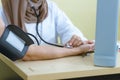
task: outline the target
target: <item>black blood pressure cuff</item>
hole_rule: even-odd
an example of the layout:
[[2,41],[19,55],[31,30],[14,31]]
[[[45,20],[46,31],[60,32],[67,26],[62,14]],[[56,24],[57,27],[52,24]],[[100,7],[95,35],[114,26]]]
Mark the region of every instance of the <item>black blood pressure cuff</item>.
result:
[[0,39],[0,52],[4,55],[10,59],[14,61],[20,59],[22,59],[26,53],[28,49],[28,48],[31,44],[35,44],[34,43],[30,37],[23,31],[18,27],[14,25],[8,25],[5,29]]

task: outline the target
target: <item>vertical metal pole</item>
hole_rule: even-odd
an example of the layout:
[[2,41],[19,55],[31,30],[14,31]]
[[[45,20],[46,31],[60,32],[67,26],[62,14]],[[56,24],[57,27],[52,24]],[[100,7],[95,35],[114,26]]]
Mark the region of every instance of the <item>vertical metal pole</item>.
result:
[[117,40],[118,24],[118,12],[119,0],[98,0],[97,5],[97,15],[96,28],[95,47],[94,63],[94,64],[98,66],[113,67],[116,65],[117,51]]

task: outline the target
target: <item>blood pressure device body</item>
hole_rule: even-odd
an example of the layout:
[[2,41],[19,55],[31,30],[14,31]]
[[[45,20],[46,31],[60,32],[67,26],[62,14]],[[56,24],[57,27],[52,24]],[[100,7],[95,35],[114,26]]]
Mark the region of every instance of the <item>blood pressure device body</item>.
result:
[[0,52],[4,55],[10,59],[14,61],[20,59],[22,59],[26,53],[28,49],[28,47],[32,44],[34,44],[33,40],[23,31],[18,27],[14,25],[8,25],[5,29],[0,39]]

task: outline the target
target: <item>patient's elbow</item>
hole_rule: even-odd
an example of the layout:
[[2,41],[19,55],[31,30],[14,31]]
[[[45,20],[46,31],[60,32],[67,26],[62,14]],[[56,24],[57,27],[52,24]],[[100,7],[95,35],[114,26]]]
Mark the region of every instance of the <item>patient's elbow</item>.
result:
[[32,60],[32,47],[31,49],[32,45],[30,45],[26,53],[22,59],[24,61],[28,61]]
[[24,61],[30,61],[31,60],[31,56],[28,54],[27,54],[21,59]]

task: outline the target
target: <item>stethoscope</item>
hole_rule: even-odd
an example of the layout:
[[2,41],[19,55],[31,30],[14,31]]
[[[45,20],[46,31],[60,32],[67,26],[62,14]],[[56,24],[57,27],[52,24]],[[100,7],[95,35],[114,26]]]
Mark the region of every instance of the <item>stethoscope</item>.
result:
[[[36,32],[39,38],[45,43],[53,46],[62,47],[68,47],[66,48],[72,47],[67,44],[66,46],[52,43],[48,42],[42,38],[40,34],[39,33],[38,28],[39,22],[40,12],[38,15],[36,10],[34,6],[34,4],[33,6],[30,2],[31,7],[33,10],[37,19],[36,26]],[[33,35],[29,33],[26,34],[33,36],[31,37],[35,37],[34,38],[37,42],[38,45],[40,45],[40,44],[37,38]],[[33,0],[31,0],[31,1],[32,1]]]

